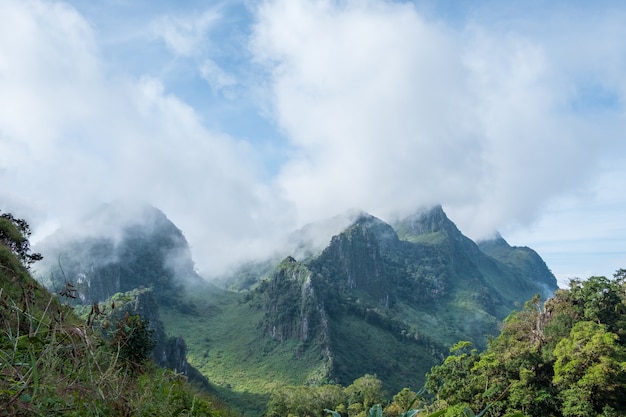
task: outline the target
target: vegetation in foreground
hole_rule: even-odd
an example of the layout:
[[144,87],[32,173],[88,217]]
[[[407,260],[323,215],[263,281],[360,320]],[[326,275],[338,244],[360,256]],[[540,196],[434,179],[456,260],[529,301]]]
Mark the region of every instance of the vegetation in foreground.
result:
[[[465,407],[479,409],[490,403],[489,416],[506,416],[518,411],[527,416],[563,416],[567,417],[622,416],[626,414],[626,270],[622,269],[611,280],[604,277],[592,277],[585,281],[573,280],[568,290],[559,290],[542,308],[537,299],[529,301],[523,310],[512,315],[506,320],[499,336],[491,341],[487,350],[479,354],[466,342],[458,343],[443,364],[433,368],[428,376],[427,387],[436,396],[435,404],[455,410]],[[451,410],[448,415],[456,415]]]
[[[148,358],[152,341],[146,323],[137,317],[127,316],[112,332],[113,337],[104,340],[99,329],[93,329],[75,315],[72,309],[39,285],[30,275],[28,268],[31,263],[41,258],[39,254],[31,254],[28,239],[30,233],[27,223],[8,214],[1,214],[0,219],[0,357],[0,416],[152,416],[156,415],[181,416],[213,416],[227,414],[211,403],[212,399],[191,387],[182,376],[155,366]],[[69,284],[63,292],[63,296],[71,298],[76,295]]]

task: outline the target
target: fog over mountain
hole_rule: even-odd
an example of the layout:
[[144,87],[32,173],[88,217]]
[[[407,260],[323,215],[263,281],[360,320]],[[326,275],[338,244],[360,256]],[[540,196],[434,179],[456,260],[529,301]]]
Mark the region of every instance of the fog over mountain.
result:
[[626,89],[626,8],[619,2],[536,2],[521,4],[481,1],[470,6],[430,1],[295,1],[289,0],[202,2],[135,1],[101,4],[88,1],[0,0],[0,208],[26,218],[33,226],[35,243],[61,226],[77,225],[98,204],[132,200],[149,203],[163,210],[185,234],[199,268],[207,273],[224,270],[247,257],[272,253],[293,229],[358,208],[388,221],[440,203],[464,233],[476,239],[501,231],[511,243],[537,248],[562,283],[571,275],[609,274],[626,263],[622,185],[626,179],[623,139]]

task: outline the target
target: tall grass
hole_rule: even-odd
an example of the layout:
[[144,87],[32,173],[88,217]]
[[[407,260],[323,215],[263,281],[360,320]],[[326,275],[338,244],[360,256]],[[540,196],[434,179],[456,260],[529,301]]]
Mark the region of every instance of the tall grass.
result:
[[[49,416],[60,415],[83,416],[146,416],[161,415],[184,416],[214,416],[220,414],[207,396],[193,390],[187,384],[184,377],[149,363],[142,367],[140,372],[120,355],[123,345],[102,338],[98,330],[92,329],[76,317],[70,307],[63,305],[33,281],[26,283],[22,281],[6,282],[3,278],[3,286],[0,290],[0,405],[0,416]],[[5,291],[5,284],[19,287],[17,291]]]

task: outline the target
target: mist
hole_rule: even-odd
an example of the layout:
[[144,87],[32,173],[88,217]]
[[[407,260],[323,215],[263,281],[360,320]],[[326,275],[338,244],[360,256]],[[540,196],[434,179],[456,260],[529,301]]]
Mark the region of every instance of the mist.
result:
[[[532,228],[555,203],[571,196],[592,197],[608,166],[623,165],[626,85],[626,45],[625,10],[605,7],[587,8],[557,4],[520,8],[483,3],[451,19],[431,2],[401,3],[382,1],[265,1],[208,7],[198,4],[202,13],[156,6],[116,5],[108,12],[81,2],[0,1],[0,209],[30,221],[35,244],[58,229],[86,230],[85,216],[101,204],[137,201],[158,207],[183,231],[201,274],[212,277],[243,261],[268,256],[286,248],[290,233],[306,225],[357,208],[388,221],[439,203],[464,234],[477,239],[501,230],[514,233]],[[109,219],[101,233],[120,229],[127,215]]]

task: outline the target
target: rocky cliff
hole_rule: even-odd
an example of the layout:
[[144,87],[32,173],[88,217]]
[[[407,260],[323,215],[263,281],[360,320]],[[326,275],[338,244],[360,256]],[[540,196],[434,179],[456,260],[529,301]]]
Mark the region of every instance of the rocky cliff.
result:
[[357,216],[351,225],[335,236],[321,253],[299,261],[292,257],[286,257],[253,293],[263,294],[265,315],[262,326],[266,335],[281,341],[296,339],[301,342],[299,349],[318,349],[326,358],[329,380],[347,383],[366,372],[375,373],[385,380],[422,375],[447,352],[448,347],[459,340],[469,340],[479,347],[485,346],[488,335],[497,334],[499,321],[536,294],[546,297],[556,289],[556,281],[543,262],[524,249],[510,247],[503,239],[496,246],[485,244],[480,246],[462,234],[439,206],[420,212],[392,226],[366,213]]
[[107,313],[105,320],[114,324],[123,319],[127,315],[138,315],[149,323],[149,328],[154,331],[153,336],[156,343],[152,353],[152,358],[159,366],[174,370],[186,376],[191,381],[198,384],[206,389],[210,389],[209,380],[187,362],[187,345],[181,337],[168,337],[160,317],[159,308],[152,289],[142,288],[123,293],[117,293],[100,304],[104,306],[102,310]]

